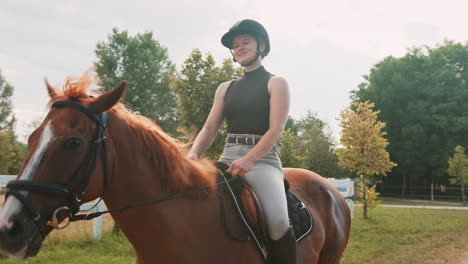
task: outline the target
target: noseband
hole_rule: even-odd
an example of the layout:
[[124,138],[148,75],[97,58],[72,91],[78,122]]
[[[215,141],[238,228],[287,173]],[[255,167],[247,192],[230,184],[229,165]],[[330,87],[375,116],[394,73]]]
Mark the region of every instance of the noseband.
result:
[[[66,197],[69,203],[68,206],[62,206],[56,209],[48,225],[52,227],[58,228],[58,220],[56,214],[62,210],[69,210],[69,221],[73,221],[73,217],[78,213],[82,199],[84,195],[85,191],[89,184],[90,178],[97,164],[101,147],[102,146],[104,158],[104,189],[101,198],[107,187],[109,170],[108,167],[108,160],[107,143],[105,135],[105,130],[107,123],[107,113],[105,112],[99,115],[87,107],[77,102],[66,100],[60,100],[53,103],[51,108],[70,107],[74,108],[82,112],[96,122],[97,126],[97,134],[90,151],[87,157],[80,167],[75,172],[67,184],[63,185],[43,181],[27,180],[18,180],[10,181],[7,185],[7,191],[6,195],[13,195],[20,200],[29,213],[32,220],[37,224],[48,221],[50,219],[44,219],[36,208],[34,208],[29,200],[24,193],[24,191],[32,191],[48,193]],[[74,193],[70,188],[71,185],[78,182],[78,192]]]

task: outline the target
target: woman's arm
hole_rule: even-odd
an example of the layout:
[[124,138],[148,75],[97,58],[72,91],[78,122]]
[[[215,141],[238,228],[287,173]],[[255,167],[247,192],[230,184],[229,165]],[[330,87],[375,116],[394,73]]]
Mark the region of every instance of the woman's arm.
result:
[[250,150],[244,157],[233,162],[228,171],[233,175],[244,175],[253,165],[256,161],[270,151],[280,138],[284,130],[288,117],[290,102],[290,94],[287,81],[283,77],[273,76],[268,83],[268,88],[270,95],[270,113],[269,128],[255,147]]
[[215,138],[223,120],[223,115],[224,99],[226,91],[232,81],[228,81],[220,84],[216,91],[213,104],[207,119],[203,127],[197,136],[187,156],[188,158],[196,160],[199,159],[202,154],[212,143]]

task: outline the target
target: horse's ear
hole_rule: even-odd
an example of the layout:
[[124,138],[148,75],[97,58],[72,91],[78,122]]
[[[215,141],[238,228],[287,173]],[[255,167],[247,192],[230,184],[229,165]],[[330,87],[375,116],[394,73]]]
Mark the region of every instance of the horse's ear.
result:
[[48,79],[44,79],[48,92],[49,96],[52,98],[54,98],[57,94],[57,93],[53,87],[51,86],[47,80]]
[[94,111],[99,114],[108,110],[111,108],[120,101],[123,97],[125,93],[127,85],[127,81],[121,81],[119,85],[115,88],[106,92],[98,97],[89,104],[88,107]]

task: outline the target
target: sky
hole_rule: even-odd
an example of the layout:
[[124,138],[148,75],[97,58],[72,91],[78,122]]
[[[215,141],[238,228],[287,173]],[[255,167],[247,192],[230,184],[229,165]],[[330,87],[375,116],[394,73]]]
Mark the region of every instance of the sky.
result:
[[221,45],[220,38],[235,22],[246,18],[255,19],[264,25],[269,32],[272,52],[264,59],[264,67],[272,73],[287,78],[291,91],[291,102],[290,115],[298,120],[309,111],[317,113],[318,117],[328,123],[330,132],[337,138],[339,133],[338,119],[340,111],[350,104],[350,92],[360,84],[373,66],[387,56],[401,57],[411,48],[424,45],[435,47],[448,40],[464,43],[468,40],[468,0],[330,0],[326,1],[308,0],[173,0],[169,1],[147,0],[121,1],[97,0],[1,0],[0,5],[0,68],[2,76],[15,88],[13,97],[14,111],[17,118],[17,135],[23,141],[31,131],[31,122],[40,120],[45,114],[48,97],[44,83],[46,77],[52,85],[61,85],[66,77],[80,75],[90,68],[96,60],[94,51],[98,42],[106,41],[112,29],[127,30],[131,35],[152,31],[155,39],[168,49],[169,56],[179,69],[194,48],[213,55],[218,64],[225,58],[231,57],[229,51]]

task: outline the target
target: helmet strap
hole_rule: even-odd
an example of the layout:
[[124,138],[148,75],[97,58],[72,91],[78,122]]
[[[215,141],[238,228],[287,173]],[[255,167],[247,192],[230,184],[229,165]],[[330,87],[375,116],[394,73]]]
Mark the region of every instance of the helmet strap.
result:
[[237,61],[234,56],[232,49],[229,49],[231,53],[233,62],[237,62]]

